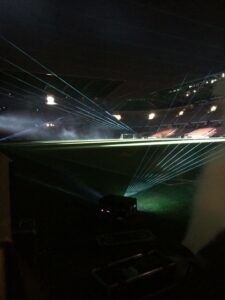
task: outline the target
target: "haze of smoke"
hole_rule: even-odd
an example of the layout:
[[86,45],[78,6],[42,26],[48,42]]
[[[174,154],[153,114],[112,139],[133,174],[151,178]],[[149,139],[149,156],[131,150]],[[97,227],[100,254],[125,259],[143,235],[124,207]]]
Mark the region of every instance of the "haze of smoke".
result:
[[[70,129],[62,128],[58,135],[57,136],[58,139],[65,139],[70,140],[85,139],[89,140],[96,139],[101,139],[112,138],[112,134],[109,133],[111,132],[105,131],[103,133],[103,131],[96,129],[93,128],[88,130],[88,132],[82,133],[76,132],[76,130],[74,129]],[[62,123],[61,126],[63,126]]]
[[29,117],[25,116],[18,116],[10,114],[5,114],[7,115],[1,115],[0,118],[0,130],[8,131],[10,132],[14,132],[14,133],[19,131],[28,129],[35,126],[36,125],[37,127],[40,123],[41,125],[42,120]]
[[97,129],[93,129],[93,128],[89,130],[88,133],[85,134],[85,139],[108,139],[113,137],[112,132],[109,131],[111,130],[106,130],[106,129],[103,131]]
[[[45,120],[41,118],[35,118],[31,116],[26,115],[6,114],[0,116],[0,131],[6,134],[1,140],[11,140],[15,139],[24,140],[22,139],[29,140],[66,140],[89,139],[101,139],[110,137],[110,133],[105,131],[103,132],[96,128],[86,129],[86,133],[82,133],[76,130],[76,128],[69,129],[64,127],[62,120],[58,123],[59,119],[53,120]],[[54,123],[56,127],[50,128],[46,128],[45,125],[47,122]]]
[[0,138],[0,142],[13,140],[16,139],[23,137],[23,140],[26,136],[30,136],[32,133],[32,136],[37,133],[37,128],[34,128],[33,126],[33,128],[22,130],[18,132],[10,134],[10,135]]
[[59,134],[58,137],[60,139],[66,139],[70,140],[79,139],[79,137],[75,131],[74,130],[70,130],[63,128]]

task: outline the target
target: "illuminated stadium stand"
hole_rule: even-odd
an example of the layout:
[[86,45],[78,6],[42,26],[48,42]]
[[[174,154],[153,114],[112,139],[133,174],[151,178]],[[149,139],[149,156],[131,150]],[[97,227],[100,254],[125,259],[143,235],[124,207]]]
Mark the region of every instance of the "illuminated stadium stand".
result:
[[[188,129],[190,131],[202,127],[220,127],[223,123],[225,112],[225,73],[217,73],[195,81],[186,83],[182,88],[177,87],[152,93],[144,100],[140,98],[140,107],[138,107],[138,99],[129,99],[120,110],[115,112],[121,115],[122,120],[138,132],[153,134],[157,131],[174,128],[177,129],[176,134],[184,135]],[[223,134],[223,130],[220,130],[220,134]],[[151,113],[151,118],[148,117]]]
[[195,130],[190,132],[186,134],[185,133],[185,137],[190,138],[207,138],[213,136],[217,133],[217,129],[212,127],[207,127],[203,128],[195,129]]

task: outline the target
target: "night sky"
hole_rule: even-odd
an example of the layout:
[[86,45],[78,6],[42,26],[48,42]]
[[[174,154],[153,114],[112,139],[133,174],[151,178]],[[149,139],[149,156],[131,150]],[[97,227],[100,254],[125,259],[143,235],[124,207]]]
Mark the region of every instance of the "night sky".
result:
[[[116,1],[95,1],[91,0],[85,1],[17,0],[0,0],[0,22],[1,33],[35,57],[61,75],[71,75],[124,81],[126,88],[122,89],[121,93],[129,91],[129,87],[133,89],[151,91],[164,88],[182,81],[185,75],[190,79],[225,70],[225,1],[212,1],[210,6],[206,1],[149,1],[145,0],[135,1],[120,0]],[[39,68],[25,60],[1,41],[0,55],[24,65],[34,72],[42,72]]]

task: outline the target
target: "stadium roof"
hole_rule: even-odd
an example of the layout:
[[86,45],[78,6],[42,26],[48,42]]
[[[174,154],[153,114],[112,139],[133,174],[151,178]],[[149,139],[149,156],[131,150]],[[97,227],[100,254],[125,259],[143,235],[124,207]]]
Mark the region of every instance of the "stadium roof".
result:
[[[19,1],[3,0],[0,5],[1,34],[31,55],[44,65],[48,67],[80,89],[89,96],[112,108],[118,105],[126,99],[141,99],[146,98],[153,106],[164,107],[168,106],[175,93],[164,89],[182,82],[188,82],[225,69],[224,53],[225,47],[223,4],[218,0],[210,4],[200,1],[170,1],[166,3],[162,1],[135,0],[105,1],[101,0],[71,1],[65,3],[58,0]],[[43,72],[43,68],[26,58],[14,48],[1,39],[0,48],[0,71],[8,72],[15,75],[15,68],[1,59],[3,58],[24,67],[34,74],[37,74],[51,82],[56,79]],[[180,95],[177,103],[187,101],[185,94]],[[26,75],[16,74],[27,79]],[[0,79],[7,79],[0,74]],[[61,83],[60,88],[66,88]]]

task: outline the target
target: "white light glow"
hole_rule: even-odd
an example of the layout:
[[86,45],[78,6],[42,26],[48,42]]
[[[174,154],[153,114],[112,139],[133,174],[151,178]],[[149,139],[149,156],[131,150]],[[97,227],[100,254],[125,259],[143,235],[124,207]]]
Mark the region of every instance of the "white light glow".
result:
[[218,80],[216,79],[212,79],[211,81],[211,85],[212,84]]
[[55,124],[53,123],[49,123],[49,122],[45,124],[47,128],[48,127],[55,127]]
[[55,102],[55,98],[51,95],[47,95],[46,99],[47,101],[47,103],[45,104],[50,105],[54,105],[58,104]]
[[217,106],[216,105],[212,105],[210,108],[210,112],[213,112],[217,110]]
[[120,114],[116,114],[112,116],[114,117],[118,120],[121,120],[122,118]]
[[156,114],[155,113],[151,113],[148,115],[148,119],[151,120],[155,118]]
[[182,110],[177,114],[180,116],[184,115],[184,110]]

